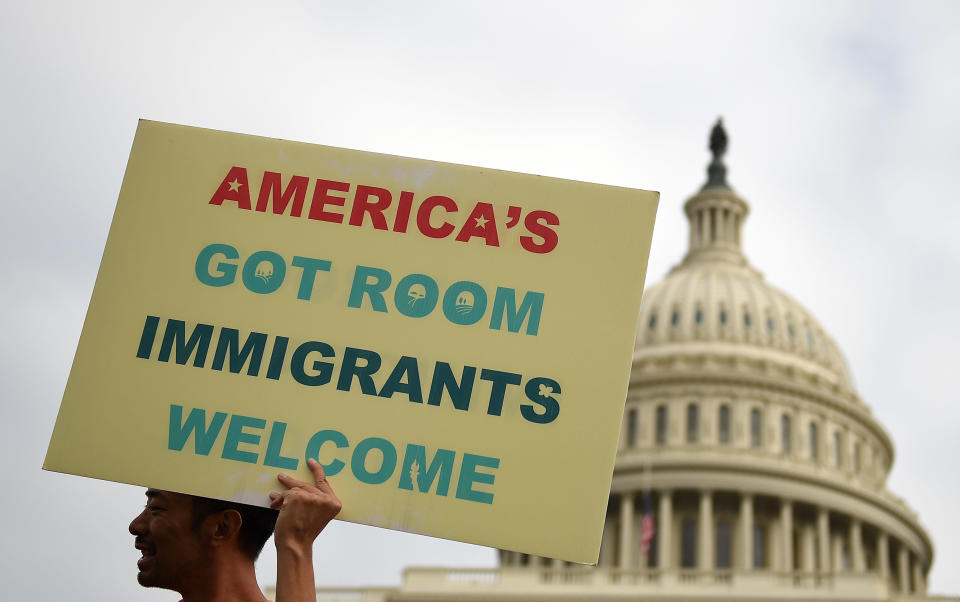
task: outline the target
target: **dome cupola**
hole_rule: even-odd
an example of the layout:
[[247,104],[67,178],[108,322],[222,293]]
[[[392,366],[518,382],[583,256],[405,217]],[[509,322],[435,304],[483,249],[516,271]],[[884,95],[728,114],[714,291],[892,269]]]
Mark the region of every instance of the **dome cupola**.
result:
[[723,157],[728,147],[728,137],[719,118],[710,135],[711,161],[707,169],[707,181],[700,190],[686,201],[684,210],[689,222],[689,249],[681,263],[674,267],[663,281],[649,287],[644,293],[636,343],[635,368],[642,368],[643,360],[689,357],[716,358],[762,367],[759,371],[780,377],[782,373],[859,405],[843,356],[833,339],[807,310],[790,296],[767,283],[760,271],[751,266],[742,249],[743,225],[749,213],[749,204],[729,186]]
[[728,145],[728,138],[722,124],[722,120],[718,119],[711,133],[709,147],[712,153],[712,159],[707,169],[708,179],[700,191],[686,202],[684,209],[690,223],[689,251],[684,261],[720,261],[746,267],[747,263],[741,249],[741,227],[750,210],[748,204],[735,193],[726,180],[727,169],[722,160]]

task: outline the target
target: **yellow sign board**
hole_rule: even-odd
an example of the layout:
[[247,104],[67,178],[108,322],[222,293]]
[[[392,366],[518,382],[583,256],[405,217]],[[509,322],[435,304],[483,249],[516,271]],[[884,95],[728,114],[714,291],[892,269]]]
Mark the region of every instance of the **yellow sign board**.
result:
[[278,472],[309,474],[305,458],[318,457],[344,505],[341,519],[586,563],[596,563],[631,362],[634,336],[657,202],[657,193],[143,121],[138,127],[96,284],[43,468],[51,470],[266,506]]

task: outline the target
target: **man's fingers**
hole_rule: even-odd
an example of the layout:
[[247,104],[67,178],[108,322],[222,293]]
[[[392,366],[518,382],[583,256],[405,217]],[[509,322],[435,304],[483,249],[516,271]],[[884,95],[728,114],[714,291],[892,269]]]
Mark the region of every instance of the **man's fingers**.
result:
[[310,469],[313,474],[315,482],[315,486],[322,491],[326,493],[332,493],[332,490],[326,478],[325,472],[322,465],[317,460],[310,458],[307,462]]
[[296,479],[284,473],[280,473],[278,476],[278,480],[284,485],[289,488],[304,487],[312,487],[313,485]]

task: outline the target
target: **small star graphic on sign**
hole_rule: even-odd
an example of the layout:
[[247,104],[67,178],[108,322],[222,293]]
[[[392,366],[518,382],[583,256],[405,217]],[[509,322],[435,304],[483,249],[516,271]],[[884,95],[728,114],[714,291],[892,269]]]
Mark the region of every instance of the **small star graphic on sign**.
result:
[[549,397],[553,392],[553,388],[547,385],[541,384],[539,386],[539,396],[544,397]]
[[229,188],[231,192],[239,191],[238,190],[241,185],[242,185],[239,181],[238,179],[234,179],[233,181],[229,183]]
[[484,228],[488,220],[481,216],[475,218],[475,222],[477,227]]

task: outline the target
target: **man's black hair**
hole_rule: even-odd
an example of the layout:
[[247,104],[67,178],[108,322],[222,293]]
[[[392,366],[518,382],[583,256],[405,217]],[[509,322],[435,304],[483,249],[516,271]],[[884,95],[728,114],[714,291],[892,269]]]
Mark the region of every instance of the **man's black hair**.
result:
[[197,496],[193,496],[194,500],[194,527],[198,528],[206,516],[229,509],[235,510],[240,514],[242,521],[238,535],[241,546],[251,559],[255,561],[274,530],[278,515],[278,511],[257,506]]

